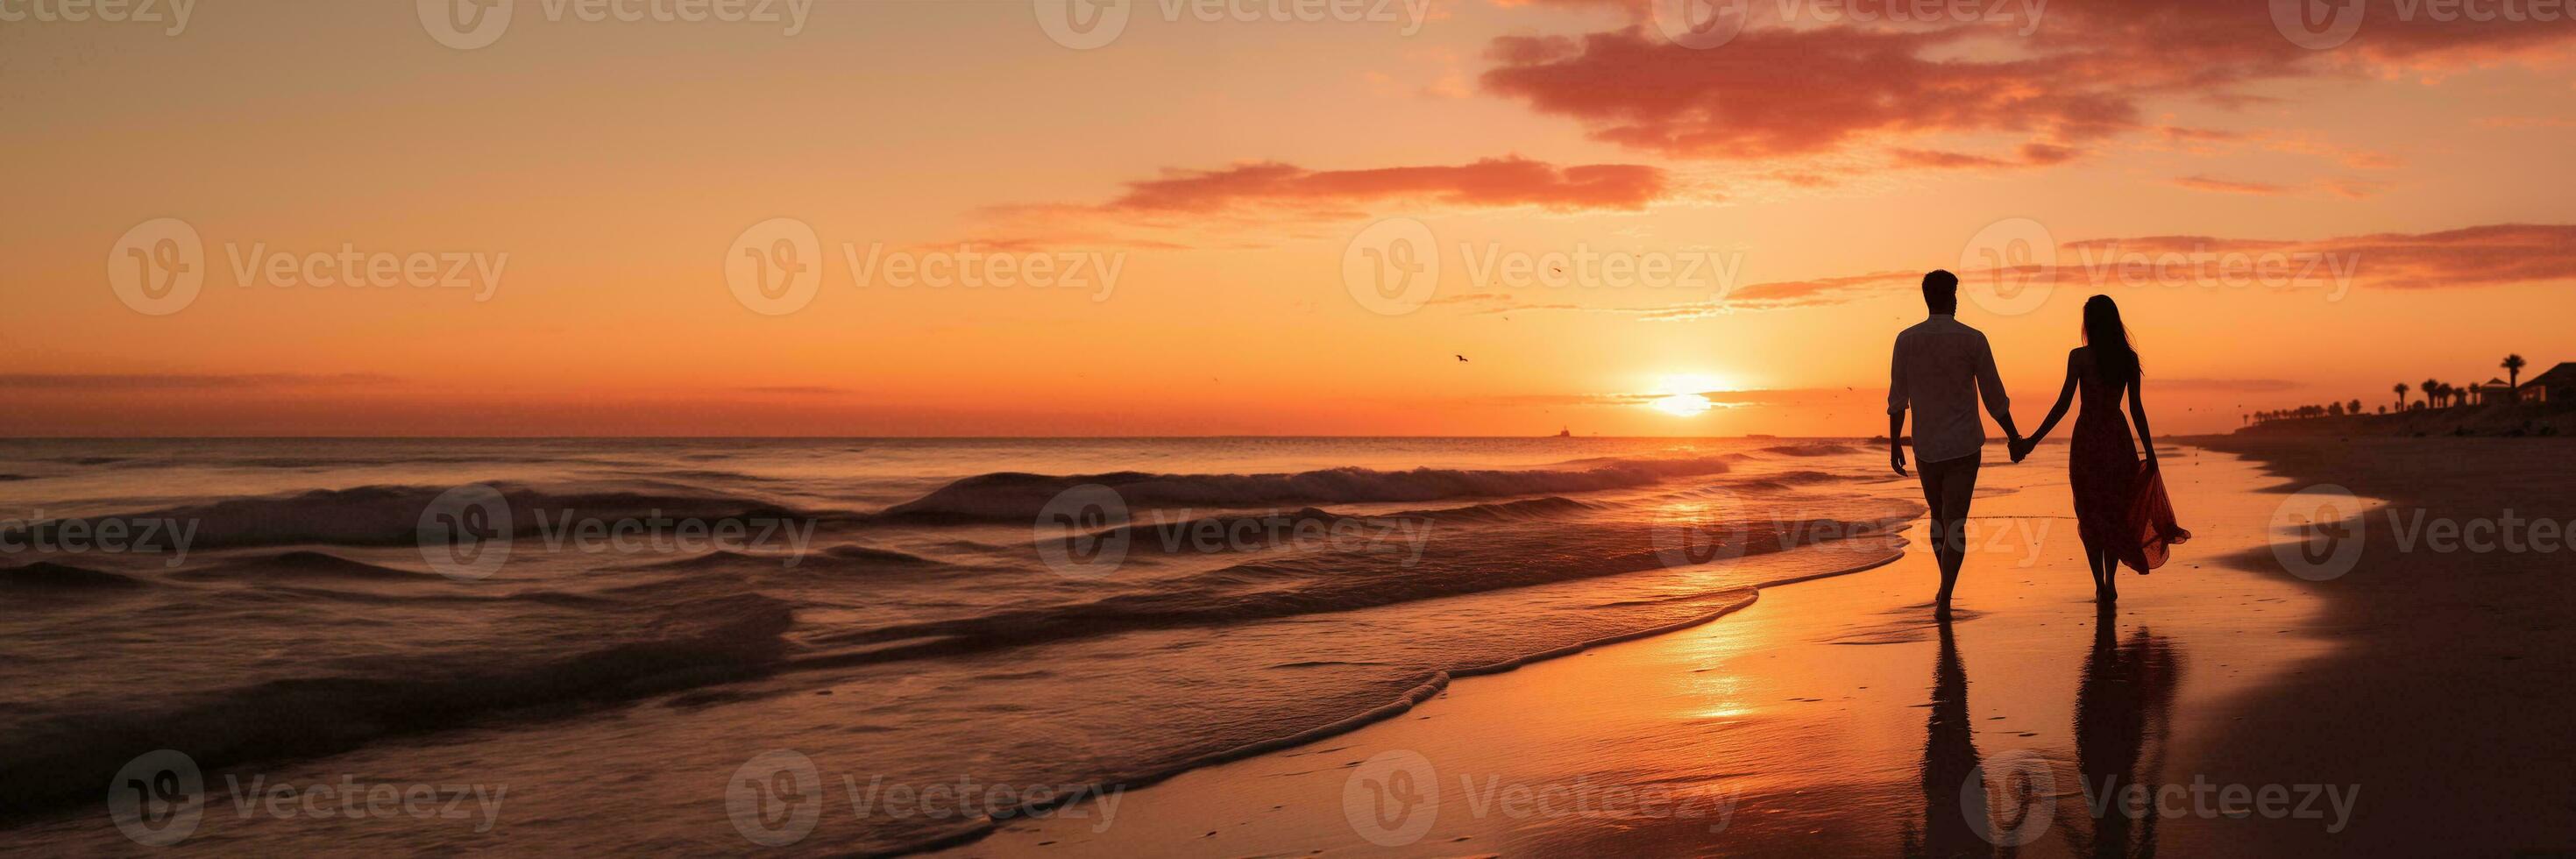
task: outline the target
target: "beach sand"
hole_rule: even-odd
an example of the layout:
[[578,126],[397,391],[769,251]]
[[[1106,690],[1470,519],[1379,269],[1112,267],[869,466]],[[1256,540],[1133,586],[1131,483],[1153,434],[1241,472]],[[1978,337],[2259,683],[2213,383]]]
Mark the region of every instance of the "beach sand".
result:
[[[2331,850],[2372,855],[2576,855],[2576,734],[2570,678],[2576,671],[2576,588],[2568,579],[2576,564],[2576,445],[2554,438],[2229,438],[2201,443],[2262,460],[2278,478],[2274,493],[2308,490],[2328,498],[2343,490],[2391,503],[2338,529],[2358,544],[2321,570],[2304,558],[2264,552],[2234,561],[2296,583],[2324,599],[2325,610],[2307,629],[2340,645],[2304,672],[2280,678],[2239,706],[2239,729],[2213,739],[2203,759],[2212,772],[2239,779],[2268,776],[2364,783],[2369,791],[2348,837],[2323,838],[2300,827],[2252,821],[2245,842],[2267,856]],[[2324,579],[2313,582],[2288,577],[2286,566]]]
[[[1054,817],[1009,822],[990,838],[949,851],[960,856],[1289,855],[1365,852],[1399,855],[1988,855],[2000,839],[2027,855],[2491,854],[2568,847],[2563,715],[2521,701],[2564,680],[2560,603],[2540,577],[2566,557],[2410,559],[2374,532],[2346,575],[2316,582],[2290,573],[2275,550],[2284,502],[2301,486],[2231,453],[2182,447],[2166,454],[2167,480],[2194,539],[2152,577],[2124,573],[2117,612],[2097,614],[2067,504],[2063,446],[2043,449],[2023,466],[1988,465],[1956,618],[1944,634],[1924,603],[1936,584],[1929,553],[1918,542],[1899,563],[1852,575],[1766,589],[1753,606],[1700,627],[1459,682],[1413,710],[1348,734],[1183,775]],[[2455,444],[2392,440],[2361,469],[2336,452],[2260,450],[2292,469],[2332,470],[2357,490],[2469,514],[2547,492],[2542,477],[2480,481],[2469,468],[2437,480],[2404,478],[2402,469],[2462,464]],[[2105,782],[2156,787],[2156,810],[2098,810]],[[2535,446],[2475,450],[2500,475]],[[2511,579],[2490,592],[2472,571]]]

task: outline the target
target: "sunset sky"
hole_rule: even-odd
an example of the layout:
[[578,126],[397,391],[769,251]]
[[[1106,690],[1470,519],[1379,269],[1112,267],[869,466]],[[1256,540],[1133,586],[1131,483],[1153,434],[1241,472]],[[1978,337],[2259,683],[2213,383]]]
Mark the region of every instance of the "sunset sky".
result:
[[[2576,5],[2368,0],[2351,35],[2290,29],[2260,0],[1973,4],[1899,22],[1885,4],[1752,0],[1747,24],[1692,30],[1686,0],[1441,0],[1343,2],[1111,3],[1095,27],[1066,36],[1055,0],[751,3],[789,20],[675,20],[684,0],[608,3],[644,20],[582,20],[583,5],[520,0],[488,45],[442,31],[411,3],[215,3],[175,22],[0,20],[0,132],[10,204],[0,211],[2,433],[17,435],[1539,435],[1867,435],[1880,433],[1890,337],[1923,315],[1914,281],[1928,268],[1958,269],[1973,291],[1961,318],[1989,333],[2025,425],[2048,408],[2087,295],[2117,297],[2138,341],[2160,433],[2227,431],[2248,411],[2331,401],[2393,404],[2396,381],[2484,382],[2513,351],[2539,371],[2576,356]],[[775,264],[774,218],[812,229],[819,278],[807,296],[742,289],[746,266]],[[177,223],[199,243],[194,298],[119,293]],[[900,272],[994,264],[1084,274],[1075,285],[901,285]],[[390,281],[417,257],[462,286],[351,283],[307,259],[346,247]],[[1390,298],[1367,273],[1391,259],[1422,273],[1425,234],[1439,274],[1429,293]],[[1717,408],[1678,415],[1649,403],[1699,393]]]

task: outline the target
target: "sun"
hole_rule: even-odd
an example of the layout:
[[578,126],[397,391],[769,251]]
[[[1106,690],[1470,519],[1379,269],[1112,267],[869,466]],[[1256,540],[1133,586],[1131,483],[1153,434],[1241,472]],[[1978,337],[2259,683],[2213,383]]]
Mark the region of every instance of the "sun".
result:
[[1675,416],[1686,417],[1693,416],[1709,411],[1714,407],[1714,403],[1705,396],[1693,392],[1666,396],[1649,401],[1648,405],[1658,410]]
[[1653,389],[1653,398],[1645,402],[1649,407],[1676,417],[1691,417],[1707,412],[1715,407],[1715,403],[1705,396],[1703,392],[1727,389],[1719,379],[1705,374],[1676,374],[1662,377]]

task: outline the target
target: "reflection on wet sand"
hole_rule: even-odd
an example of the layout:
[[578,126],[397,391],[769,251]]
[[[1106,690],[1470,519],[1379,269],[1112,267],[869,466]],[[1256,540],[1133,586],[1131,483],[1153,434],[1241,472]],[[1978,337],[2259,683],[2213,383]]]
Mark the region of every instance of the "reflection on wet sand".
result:
[[1941,621],[1921,773],[1922,818],[1905,822],[1902,854],[1911,857],[1984,857],[2017,855],[2019,847],[2055,828],[2076,854],[2100,857],[2147,857],[2155,855],[2157,818],[2149,804],[2159,784],[2173,701],[2183,665],[2177,646],[2140,628],[2123,643],[2115,636],[2116,609],[2098,613],[2091,650],[2078,682],[2075,711],[2076,767],[2082,789],[2066,792],[2049,761],[2028,752],[2009,752],[1989,762],[1977,750],[1967,697],[1967,679],[1951,621]]
[[1983,825],[1989,818],[1985,791],[1968,791],[1970,779],[1979,777],[1981,759],[1974,742],[1967,702],[1967,682],[1950,617],[1938,618],[1938,647],[1921,774],[1924,803],[1921,824],[1907,823],[1903,853],[1910,857],[1961,857],[1994,855],[1996,847],[1970,821]]
[[[2080,854],[2102,857],[2146,857],[2155,855],[2158,816],[2147,806],[2160,784],[2172,707],[2182,668],[2179,649],[2141,627],[2124,642],[2115,643],[2116,612],[2106,611],[2097,616],[2092,647],[2077,694],[2075,724],[2078,769],[2083,780],[2083,806],[2071,810],[2074,824],[2064,828],[2071,846]],[[2069,818],[2069,809],[2060,808],[2061,819]]]

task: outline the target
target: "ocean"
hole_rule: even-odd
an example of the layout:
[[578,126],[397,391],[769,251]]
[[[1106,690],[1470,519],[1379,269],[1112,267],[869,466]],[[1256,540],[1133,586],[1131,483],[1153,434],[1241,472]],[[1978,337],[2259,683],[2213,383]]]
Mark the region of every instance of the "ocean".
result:
[[[35,849],[119,849],[136,831],[97,805],[131,788],[152,823],[169,820],[172,781],[128,778],[148,752],[176,751],[197,782],[187,843],[221,849],[739,851],[782,823],[744,812],[745,791],[845,793],[791,842],[829,852],[897,852],[970,839],[996,825],[1192,768],[1393,716],[1452,680],[1721,616],[1770,585],[1886,564],[1923,508],[1916,483],[1888,473],[1882,449],[1855,439],[1103,439],[1099,440],[11,440],[0,446],[0,637],[0,825],[7,840]],[[458,788],[463,816],[279,811],[262,797],[315,785]]]

